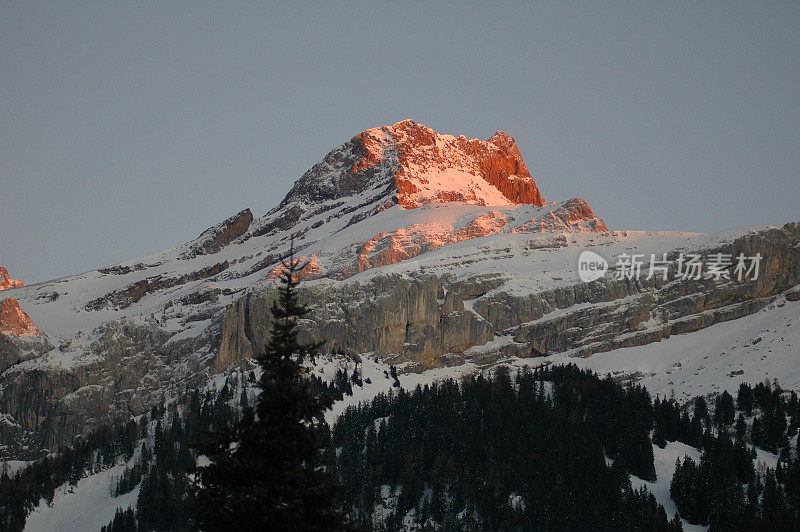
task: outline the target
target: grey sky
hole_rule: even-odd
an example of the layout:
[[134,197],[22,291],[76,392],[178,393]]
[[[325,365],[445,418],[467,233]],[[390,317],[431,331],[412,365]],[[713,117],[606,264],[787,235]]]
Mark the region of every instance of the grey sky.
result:
[[331,3],[294,6],[265,3],[202,6],[187,2],[3,2],[0,8],[0,262],[26,283],[63,276],[175,247],[246,206],[258,217],[277,204],[298,177],[331,149],[365,128],[412,118],[442,132],[485,138],[500,129],[514,136],[546,200],[583,197],[611,228],[682,229],[710,232],[745,225],[782,223],[800,218],[800,2],[686,2],[489,4]]

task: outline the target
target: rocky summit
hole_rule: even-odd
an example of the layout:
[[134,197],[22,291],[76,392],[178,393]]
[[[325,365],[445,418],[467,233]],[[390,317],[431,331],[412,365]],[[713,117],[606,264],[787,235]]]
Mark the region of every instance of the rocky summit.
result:
[[[513,138],[500,132],[485,140],[442,134],[409,120],[360,132],[306,171],[277,206],[260,217],[245,209],[203,232],[192,241],[162,253],[31,286],[15,281],[0,267],[0,285],[15,290],[3,303],[3,333],[0,337],[0,454],[7,458],[27,459],[39,456],[102,425],[142,414],[239,367],[250,368],[252,357],[262,351],[270,327],[270,308],[283,255],[293,237],[297,254],[307,261],[301,292],[313,309],[303,325],[305,339],[324,341],[326,349],[398,366],[402,374],[486,367],[512,360],[603,360],[604,355],[661,344],[674,337],[688,337],[732,320],[758,319],[760,323],[800,315],[795,287],[800,283],[800,228],[796,222],[777,227],[751,227],[714,234],[610,230],[582,198],[545,202]],[[578,256],[588,248],[608,259],[623,255],[678,257],[682,253],[763,256],[759,277],[737,280],[730,276],[678,282],[675,263],[667,280],[661,277],[621,278],[612,270],[593,282],[582,282],[577,275]],[[742,373],[726,378],[724,385],[737,386],[740,380],[759,381],[777,371],[800,382],[786,360],[796,351],[789,328],[775,333],[769,354],[759,351],[769,340],[754,344],[734,335],[750,329],[742,326],[709,357],[742,356]],[[718,374],[698,382],[704,370],[686,362],[655,366],[645,371],[630,363],[630,378],[657,379],[666,387],[697,381],[698,387],[720,382]],[[748,362],[762,356],[769,357],[771,370]]]
[[19,280],[11,279],[9,274],[6,268],[0,266],[0,290],[5,290],[13,288],[25,286],[25,283]]
[[405,208],[414,208],[425,204],[457,201],[482,205],[506,205],[527,204],[541,206],[545,203],[525,164],[513,138],[500,131],[485,141],[439,134],[427,127],[410,120],[404,120],[393,125],[373,128],[363,131],[329,154],[302,177],[284,200],[282,205],[312,203],[358,195],[376,189],[381,192],[373,200],[379,210],[397,204]]

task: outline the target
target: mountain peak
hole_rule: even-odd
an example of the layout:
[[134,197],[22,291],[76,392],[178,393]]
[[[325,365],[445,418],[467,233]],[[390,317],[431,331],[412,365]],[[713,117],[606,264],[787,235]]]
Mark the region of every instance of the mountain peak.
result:
[[514,139],[503,132],[498,132],[486,141],[438,133],[423,124],[407,119],[390,126],[368,129],[352,139],[361,143],[363,155],[352,169],[357,172],[376,165],[395,163],[394,184],[397,189],[396,202],[404,208],[413,208],[429,203],[457,201],[482,205],[507,205],[522,204],[543,205],[544,201],[524,162]]
[[487,141],[440,133],[408,118],[395,124],[367,129],[356,135],[348,142],[333,150],[320,162],[303,175],[283,201],[279,209],[291,203],[308,205],[368,193],[377,211],[396,204],[409,209],[432,203],[461,202],[487,206],[509,206],[523,204],[541,206],[545,203],[512,137],[499,131]]
[[25,283],[19,280],[11,279],[9,274],[6,268],[0,266],[0,290],[5,290],[7,289],[25,286]]

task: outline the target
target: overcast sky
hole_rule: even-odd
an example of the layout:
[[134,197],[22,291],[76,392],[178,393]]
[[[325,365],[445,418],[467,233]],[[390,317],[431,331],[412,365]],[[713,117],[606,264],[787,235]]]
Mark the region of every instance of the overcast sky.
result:
[[267,4],[198,6],[199,2],[26,2],[0,2],[0,261],[16,278],[36,283],[172,248],[193,238],[204,229],[248,206],[258,217],[277,204],[297,178],[331,149],[365,128],[411,118],[441,132],[488,139],[498,129],[513,135],[545,199],[553,202],[582,196],[611,228],[667,229],[712,232],[745,225],[781,224],[800,217],[800,2],[545,2],[534,6],[512,3],[381,3]]

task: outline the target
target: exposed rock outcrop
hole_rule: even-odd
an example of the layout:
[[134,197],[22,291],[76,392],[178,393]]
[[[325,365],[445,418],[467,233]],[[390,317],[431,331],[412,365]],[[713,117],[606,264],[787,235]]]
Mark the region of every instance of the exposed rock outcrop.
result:
[[[668,283],[657,277],[635,281],[610,277],[595,282],[574,284],[524,295],[505,289],[506,277],[486,274],[457,282],[447,276],[377,276],[367,283],[327,284],[305,287],[314,295],[307,298],[312,310],[308,340],[325,341],[328,347],[359,353],[369,351],[398,363],[409,362],[421,369],[459,362],[471,357],[532,356],[569,351],[579,356],[652,342],[676,334],[690,332],[723,321],[745,316],[763,308],[778,294],[800,284],[799,225],[795,223],[740,238],[705,253],[760,255],[765,258],[758,280],[742,282],[706,280]],[[223,326],[223,338],[214,366],[219,369],[259,353],[266,341],[274,290],[253,293],[235,303],[228,311]],[[470,354],[469,349],[481,346],[493,339],[504,339],[496,349]]]
[[446,203],[472,204],[497,210],[472,214],[472,220],[444,220],[428,217],[416,224],[411,216],[407,225],[378,232],[360,243],[355,257],[346,252],[337,255],[338,263],[332,264],[320,253],[322,276],[341,279],[367,269],[409,259],[432,249],[464,240],[504,232],[605,232],[609,230],[582,199],[572,199],[560,205],[547,205],[531,175],[513,138],[499,131],[486,141],[439,133],[410,119],[392,125],[367,129],[328,154],[300,178],[278,207],[256,222],[246,237],[276,236],[291,231],[299,238],[328,223],[339,225],[338,219],[349,220],[339,231],[364,222],[391,207],[413,211],[420,207]]
[[125,308],[137,302],[148,293],[184,284],[188,282],[212,277],[226,270],[229,266],[229,262],[225,261],[205,268],[176,277],[167,277],[157,276],[138,281],[122,289],[111,292],[100,298],[91,301],[85,306],[86,310],[97,310],[109,306],[117,308]]
[[[528,356],[567,352],[583,356],[620,347],[638,345],[753,313],[800,282],[800,226],[789,224],[782,228],[764,230],[706,250],[710,252],[761,254],[764,260],[758,280],[741,283],[708,281],[665,283],[657,277],[650,281],[604,280],[519,292],[504,273],[481,273],[465,278],[446,273],[434,275],[415,270],[401,275],[377,274],[359,282],[324,279],[301,284],[301,293],[313,310],[302,326],[301,340],[326,341],[326,347],[356,353],[370,353],[411,370],[472,361],[482,363],[513,355]],[[247,362],[262,351],[269,335],[270,309],[276,286],[250,292],[223,309],[216,305],[217,292],[187,293],[180,304],[203,306],[211,324],[197,336],[164,331],[154,319],[143,323],[111,322],[92,332],[90,345],[63,343],[52,355],[56,360],[73,359],[70,364],[30,362],[30,358],[51,356],[43,346],[33,353],[19,350],[23,338],[0,335],[12,343],[0,344],[0,371],[0,411],[8,422],[0,428],[0,445],[8,445],[6,456],[23,457],[51,449],[103,423],[140,414],[166,398],[203,384],[210,374]],[[545,237],[547,248],[531,252],[549,254],[548,249],[562,249],[570,243],[561,236]]]
[[[294,259],[295,264],[299,271],[292,277],[299,281],[318,279],[322,276],[322,271],[317,256],[313,254],[309,257],[299,256]],[[273,268],[267,278],[269,280],[279,279],[288,270],[282,261]]]
[[573,198],[559,205],[545,214],[511,229],[511,232],[608,232],[606,224],[598,218],[585,201],[579,198]]
[[52,348],[44,334],[39,330],[30,317],[20,306],[17,300],[9,297],[0,301],[0,375],[12,366],[41,356]]
[[[300,290],[313,310],[300,337],[304,341],[326,341],[326,349],[339,349],[351,352],[373,352],[382,356],[391,355],[396,362],[410,361],[425,367],[441,366],[443,353],[461,353],[471,345],[484,344],[492,338],[494,330],[482,317],[464,309],[463,302],[455,293],[446,294],[442,279],[432,276],[413,279],[379,276],[367,284],[328,285]],[[251,294],[238,301],[228,310],[222,329],[222,341],[214,366],[220,368],[262,352],[268,338],[270,318],[269,308],[276,295],[276,289]],[[474,285],[484,291],[495,284],[490,280],[476,280]]]
[[[176,394],[201,385],[208,377],[208,361],[198,354],[209,348],[219,330],[218,324],[200,336],[178,341],[170,341],[171,335],[152,324],[142,325],[122,321],[110,323],[99,330],[97,339],[74,355],[76,359],[72,364],[63,365],[38,364],[33,366],[18,363],[3,372],[0,378],[0,412],[4,417],[4,423],[0,423],[0,458],[11,456],[29,459],[41,457],[43,450],[57,448],[81,434],[85,434],[101,425],[139,415]],[[61,347],[70,352],[68,346]]]
[[513,138],[500,131],[486,141],[438,134],[430,128],[409,119],[393,125],[369,129],[356,136],[353,140],[361,143],[363,156],[352,166],[355,172],[396,160],[397,164],[393,173],[394,184],[397,189],[396,203],[406,208],[413,208],[426,203],[457,201],[487,205],[505,203],[543,205],[542,197],[525,164]]
[[[497,210],[490,213],[478,215],[465,226],[457,229],[452,224],[442,223],[435,223],[417,224],[406,227],[380,233],[365,243],[361,247],[359,251],[357,271],[361,272],[371,268],[392,264],[415,257],[425,252],[448,244],[499,233],[506,223],[506,216]],[[345,277],[346,273],[342,273],[339,277]]]
[[25,283],[19,280],[11,279],[9,274],[6,268],[0,266],[0,290],[4,290],[19,287],[25,286]]
[[[312,309],[302,327],[301,340],[325,341],[326,347],[385,359],[409,371],[470,361],[485,362],[512,355],[529,356],[567,352],[578,356],[650,342],[756,312],[784,292],[791,302],[800,282],[800,229],[797,224],[751,233],[734,240],[729,235],[676,235],[610,233],[582,199],[545,204],[512,138],[499,132],[485,142],[440,134],[409,120],[391,126],[369,129],[333,151],[304,175],[277,208],[256,221],[248,209],[211,228],[194,241],[159,255],[18,290],[13,293],[57,345],[52,347],[43,334],[0,336],[0,457],[38,456],[102,424],[142,414],[153,406],[206,384],[211,375],[248,362],[265,348],[270,326],[270,305],[276,294],[277,265],[293,235],[297,254],[312,259],[300,291]],[[588,284],[568,276],[580,249],[650,252],[666,241],[674,253],[683,246],[701,246],[704,251],[763,256],[760,278],[741,283],[709,280],[667,283],[658,279],[636,281],[606,277]],[[8,330],[33,332],[14,312],[17,323]]]
[[[409,209],[430,203],[459,201],[484,205],[504,205],[527,204],[542,206],[544,202],[538,188],[525,164],[513,138],[500,131],[486,141],[439,134],[427,127],[410,120],[404,120],[393,125],[373,128],[363,131],[332,152],[302,176],[274,212],[278,212],[293,205],[296,220],[301,217],[308,205],[359,195],[371,190],[379,191],[368,199],[367,204],[374,205],[373,212],[397,204]],[[259,229],[257,234],[264,234],[268,229]]]
[[234,240],[247,232],[253,220],[252,213],[249,208],[243,210],[227,219],[215,226],[206,230],[189,246],[194,254],[210,254],[215,253]]
[[506,227],[508,219],[506,214],[498,210],[475,214],[466,222],[462,219],[459,223],[431,222],[415,224],[379,233],[358,248],[357,264],[351,264],[337,270],[326,272],[327,276],[342,279],[358,272],[407,260],[439,247],[467,240],[506,232],[513,233],[592,233],[608,232],[608,227],[591,210],[584,200],[575,198],[556,206],[539,216],[509,229]]
[[36,336],[40,334],[39,330],[27,313],[21,309],[17,300],[13,298],[9,297],[0,301],[0,334],[20,337],[29,336]]

